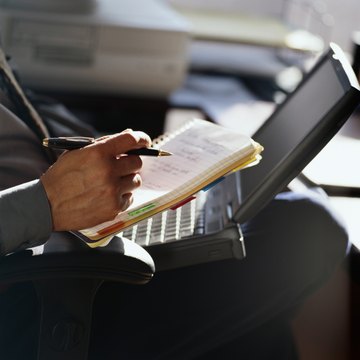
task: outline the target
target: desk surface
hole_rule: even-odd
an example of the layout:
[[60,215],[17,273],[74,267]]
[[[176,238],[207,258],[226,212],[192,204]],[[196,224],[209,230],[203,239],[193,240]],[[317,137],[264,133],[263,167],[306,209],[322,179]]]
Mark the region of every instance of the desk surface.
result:
[[316,183],[337,186],[360,188],[360,168],[359,164],[360,150],[360,112],[355,112],[349,119],[340,131],[304,170],[304,174]]

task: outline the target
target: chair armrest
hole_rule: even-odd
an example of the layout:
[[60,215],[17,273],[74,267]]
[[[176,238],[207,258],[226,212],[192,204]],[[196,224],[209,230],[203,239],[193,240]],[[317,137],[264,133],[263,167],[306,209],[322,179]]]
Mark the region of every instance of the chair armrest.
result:
[[24,281],[33,281],[36,290],[40,307],[40,325],[37,360],[86,360],[88,356],[93,301],[98,289],[104,281],[115,281],[133,284],[145,284],[151,279],[155,270],[152,258],[143,248],[127,239],[116,237],[105,247],[91,248],[72,233],[53,233],[44,246],[26,250],[6,256],[0,259],[0,283],[8,284]]
[[106,246],[92,249],[74,235],[66,232],[53,233],[40,251],[27,250],[11,254],[0,259],[0,282],[5,283],[60,278],[86,278],[115,281],[137,284],[144,284],[151,279],[155,270],[154,262],[148,252],[138,245],[125,238],[116,237]]

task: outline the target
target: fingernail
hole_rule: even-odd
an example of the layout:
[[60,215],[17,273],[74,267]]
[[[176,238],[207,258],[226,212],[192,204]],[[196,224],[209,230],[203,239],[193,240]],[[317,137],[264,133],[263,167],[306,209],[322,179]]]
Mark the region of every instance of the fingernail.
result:
[[134,183],[138,186],[140,186],[142,181],[140,174],[136,174],[134,177]]

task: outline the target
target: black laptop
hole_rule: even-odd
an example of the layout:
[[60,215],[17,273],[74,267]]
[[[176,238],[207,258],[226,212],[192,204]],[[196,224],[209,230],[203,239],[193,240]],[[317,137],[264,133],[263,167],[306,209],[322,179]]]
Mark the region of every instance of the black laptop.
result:
[[286,98],[252,137],[264,147],[263,158],[257,166],[229,175],[221,182],[209,189],[200,192],[194,200],[175,210],[168,210],[125,230],[121,235],[145,247],[152,256],[158,271],[212,261],[233,258],[240,259],[245,256],[244,240],[241,231],[241,225],[253,217],[307,165],[338,131],[358,105],[360,100],[359,85],[355,75],[342,50],[336,44],[331,44],[329,50],[321,56],[314,66],[306,75],[295,91]]

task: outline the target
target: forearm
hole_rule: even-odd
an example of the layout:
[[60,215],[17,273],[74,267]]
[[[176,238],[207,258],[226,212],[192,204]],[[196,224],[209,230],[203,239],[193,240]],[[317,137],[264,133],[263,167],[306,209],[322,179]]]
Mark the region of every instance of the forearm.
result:
[[52,230],[52,221],[50,209],[47,197],[44,189],[40,180],[35,180],[0,192],[0,254],[4,255],[17,250],[38,245],[46,241]]

